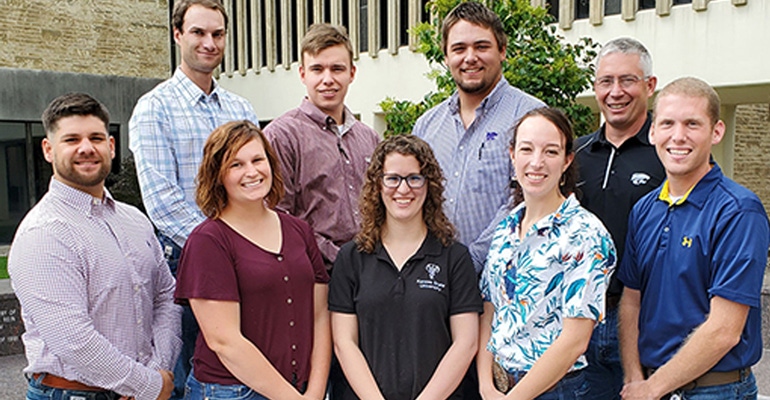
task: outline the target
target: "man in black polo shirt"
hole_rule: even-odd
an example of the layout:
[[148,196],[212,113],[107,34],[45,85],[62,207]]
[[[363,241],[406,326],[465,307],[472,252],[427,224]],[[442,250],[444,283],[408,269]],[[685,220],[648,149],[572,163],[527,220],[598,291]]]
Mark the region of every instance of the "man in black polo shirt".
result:
[[[597,68],[594,88],[597,101],[605,121],[599,130],[576,141],[576,151],[580,177],[578,186],[582,194],[581,202],[584,207],[598,216],[610,232],[616,245],[619,265],[623,255],[629,212],[638,199],[660,185],[665,178],[665,171],[648,139],[648,134],[652,119],[647,110],[648,100],[654,93],[657,80],[652,74],[652,62],[649,52],[642,44],[632,38],[618,38],[607,43],[597,56]],[[617,307],[623,287],[614,275],[607,292],[606,321],[595,328],[586,354],[589,365],[586,369],[586,375],[590,388],[587,399],[620,399],[620,392],[623,386],[623,374],[619,356],[617,328]]]

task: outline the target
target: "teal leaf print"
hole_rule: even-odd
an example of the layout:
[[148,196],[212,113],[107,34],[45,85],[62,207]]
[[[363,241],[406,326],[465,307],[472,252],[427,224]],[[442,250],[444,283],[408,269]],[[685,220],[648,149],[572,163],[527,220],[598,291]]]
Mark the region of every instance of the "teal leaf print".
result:
[[566,300],[566,302],[569,302],[572,297],[581,292],[581,291],[585,285],[586,281],[585,279],[579,279],[570,284],[570,285],[567,291]]
[[553,276],[553,277],[548,284],[544,295],[547,296],[554,290],[559,287],[561,283],[563,280],[563,275],[565,275],[561,272]]

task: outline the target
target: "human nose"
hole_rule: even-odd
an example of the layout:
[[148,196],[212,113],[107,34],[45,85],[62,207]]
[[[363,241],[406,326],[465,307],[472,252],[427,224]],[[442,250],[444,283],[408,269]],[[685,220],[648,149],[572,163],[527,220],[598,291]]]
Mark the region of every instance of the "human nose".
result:
[[402,177],[399,182],[399,184],[396,189],[398,193],[406,193],[410,191],[411,189],[408,184],[407,179],[406,179]]
[[95,150],[94,144],[89,140],[88,139],[84,139],[82,140],[81,140],[78,146],[78,153],[83,154],[89,154],[94,152]]
[[214,43],[214,39],[212,35],[210,34],[205,34],[202,39],[202,43],[203,47],[207,50],[211,50],[215,47]]
[[465,52],[464,57],[464,62],[470,64],[475,63],[478,59],[476,52],[473,48],[474,47],[468,47]]

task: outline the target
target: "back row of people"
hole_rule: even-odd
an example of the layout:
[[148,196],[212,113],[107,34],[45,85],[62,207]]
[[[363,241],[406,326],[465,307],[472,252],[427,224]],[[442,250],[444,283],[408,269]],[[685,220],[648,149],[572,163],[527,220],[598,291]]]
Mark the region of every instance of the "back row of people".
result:
[[[345,30],[328,25],[312,26],[303,40],[300,76],[308,91],[301,105],[269,124],[263,137],[249,102],[219,87],[211,76],[222,59],[228,17],[217,0],[193,0],[177,3],[172,22],[183,60],[175,75],[139,100],[130,124],[130,141],[147,211],[159,231],[162,247],[147,240],[147,226],[132,216],[153,256],[125,269],[133,278],[107,285],[128,296],[146,295],[145,307],[118,311],[134,318],[117,325],[114,312],[102,311],[116,300],[99,280],[82,281],[107,260],[79,261],[80,248],[113,248],[128,261],[147,252],[129,244],[127,228],[110,220],[124,208],[102,188],[112,142],[98,126],[107,112],[95,100],[77,95],[56,100],[49,108],[46,145],[55,169],[50,191],[20,227],[8,263],[24,312],[31,396],[55,396],[66,390],[79,395],[148,398],[168,398],[174,377],[175,398],[240,397],[248,393],[255,398],[323,397],[331,349],[330,331],[343,373],[333,374],[331,398],[497,398],[509,390],[508,398],[654,398],[683,395],[688,398],[731,390],[757,395],[750,367],[759,359],[759,287],[768,243],[767,218],[757,197],[727,181],[707,156],[724,131],[711,88],[697,80],[676,81],[658,97],[696,105],[677,115],[678,108],[656,103],[654,120],[645,110],[656,86],[647,49],[631,38],[608,42],[598,57],[594,89],[605,121],[600,130],[575,142],[567,118],[501,79],[507,39],[498,17],[479,3],[463,3],[450,13],[442,28],[442,45],[458,91],[417,121],[413,137],[394,138],[378,145],[375,132],[356,120],[343,101],[356,72]],[[49,246],[48,214],[58,215],[54,189],[80,189],[93,199],[88,215],[98,229],[85,229],[56,253]],[[157,262],[162,254],[173,271],[184,247],[175,298],[184,305],[182,354],[171,372],[178,348],[178,309],[170,307],[169,276]],[[70,283],[101,296],[65,295],[40,265],[55,265],[51,258],[71,260]],[[627,255],[623,257],[628,215],[636,201],[667,179],[660,202],[651,194],[645,208],[670,200],[669,212],[647,217],[646,209],[631,215]],[[126,362],[86,363],[97,347],[83,338],[102,334]],[[617,319],[622,282],[629,286],[622,301],[625,377],[618,356]],[[672,236],[634,235],[636,228],[669,233],[671,210],[680,210],[684,223]],[[719,205],[700,200],[702,177],[710,193],[724,186],[736,196],[719,196]],[[111,344],[115,334],[135,336],[132,320],[146,331],[130,346]],[[659,318],[670,304],[686,304],[689,318]],[[76,314],[83,323],[68,331],[62,348],[62,318]],[[746,235],[739,249],[721,242],[734,228]],[[675,272],[662,269],[673,255],[682,266]],[[702,341],[716,338],[721,344],[703,352]],[[508,197],[510,184],[521,203],[514,208]],[[689,290],[675,290],[682,276],[688,276]],[[656,300],[661,287],[672,293],[669,301]],[[480,271],[484,306],[482,311],[476,278]],[[722,256],[732,250],[747,255],[737,260]],[[617,258],[623,261],[618,280],[612,273]],[[478,349],[477,364],[461,379]],[[727,322],[733,330],[714,331]],[[676,334],[660,336],[661,326]]]

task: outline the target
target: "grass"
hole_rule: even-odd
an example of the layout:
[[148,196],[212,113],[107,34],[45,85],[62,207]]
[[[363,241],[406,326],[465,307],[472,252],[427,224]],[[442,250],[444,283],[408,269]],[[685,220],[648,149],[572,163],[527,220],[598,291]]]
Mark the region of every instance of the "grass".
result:
[[0,257],[0,279],[8,279],[9,277],[7,270],[7,257],[3,256],[5,257]]

